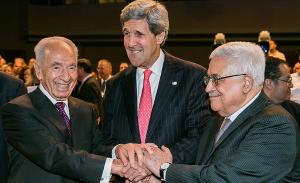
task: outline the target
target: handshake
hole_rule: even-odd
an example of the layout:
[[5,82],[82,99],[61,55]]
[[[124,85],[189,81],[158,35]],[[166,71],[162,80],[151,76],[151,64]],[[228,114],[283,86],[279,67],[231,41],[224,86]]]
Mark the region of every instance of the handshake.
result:
[[160,166],[164,163],[172,163],[172,155],[170,151],[167,147],[163,146],[160,148],[156,146],[156,145],[152,143],[142,144],[135,144],[129,143],[131,144],[121,144],[116,147],[115,152],[118,159],[113,160],[112,166],[111,170],[112,174],[116,174],[122,177],[126,177],[126,183],[152,183],[161,182],[160,177]]

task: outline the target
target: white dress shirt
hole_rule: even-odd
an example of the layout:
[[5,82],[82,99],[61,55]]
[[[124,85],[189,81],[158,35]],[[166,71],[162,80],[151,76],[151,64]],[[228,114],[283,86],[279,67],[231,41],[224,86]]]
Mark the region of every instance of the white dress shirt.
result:
[[[155,62],[155,63],[148,69],[152,71],[152,73],[150,76],[150,81],[152,100],[152,106],[153,106],[159,83],[162,71],[165,55],[162,50],[160,50],[160,54],[158,58]],[[144,73],[145,69],[139,68],[137,68],[136,75],[137,96],[137,110],[139,110],[139,105],[143,87],[144,75]],[[138,111],[137,112],[138,114]]]

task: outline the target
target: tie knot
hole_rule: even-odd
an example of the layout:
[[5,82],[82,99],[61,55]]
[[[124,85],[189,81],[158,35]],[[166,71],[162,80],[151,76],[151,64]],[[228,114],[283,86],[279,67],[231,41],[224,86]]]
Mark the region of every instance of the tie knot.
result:
[[144,78],[148,80],[152,72],[151,70],[147,69],[144,71]]
[[57,102],[55,105],[56,108],[60,110],[64,110],[65,104],[64,102]]

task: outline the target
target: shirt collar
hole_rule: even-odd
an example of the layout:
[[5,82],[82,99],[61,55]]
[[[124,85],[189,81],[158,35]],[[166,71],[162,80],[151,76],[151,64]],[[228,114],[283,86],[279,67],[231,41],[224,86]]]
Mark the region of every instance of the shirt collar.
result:
[[63,102],[67,105],[65,106],[68,106],[68,100],[60,101],[55,100],[48,92],[43,86],[41,83],[39,86],[39,88],[44,95],[55,105],[57,102]]
[[259,93],[255,95],[250,101],[237,111],[231,115],[227,117],[231,120],[230,121],[234,122],[233,121],[238,117],[238,115],[244,111],[248,106],[250,106],[259,95],[261,92],[262,91],[258,92]]
[[88,79],[94,75],[92,74],[90,74],[86,76],[81,82],[82,83],[83,83]]
[[[161,75],[163,65],[165,57],[165,55],[161,49],[160,50],[160,54],[158,58],[154,63],[154,64],[148,69],[152,71],[152,74],[159,75]],[[145,70],[146,69],[141,68],[137,68],[137,78],[138,78],[142,77]]]

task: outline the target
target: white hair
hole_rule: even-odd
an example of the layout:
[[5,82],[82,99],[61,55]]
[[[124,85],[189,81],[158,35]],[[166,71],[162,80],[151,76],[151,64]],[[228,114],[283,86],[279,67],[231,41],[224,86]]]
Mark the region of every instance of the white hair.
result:
[[254,86],[262,87],[264,82],[265,60],[265,56],[260,46],[253,43],[247,42],[229,42],[218,47],[212,52],[210,56],[210,60],[216,58],[221,58],[229,63],[227,68],[226,66],[225,72],[228,74],[247,74],[253,78]]
[[40,66],[47,55],[47,51],[48,53],[49,49],[54,47],[58,45],[63,45],[65,44],[69,46],[73,51],[75,55],[76,60],[78,56],[78,50],[75,44],[70,40],[64,37],[56,36],[52,36],[54,37],[48,37],[41,39],[35,47],[34,50],[36,59],[36,63]]

